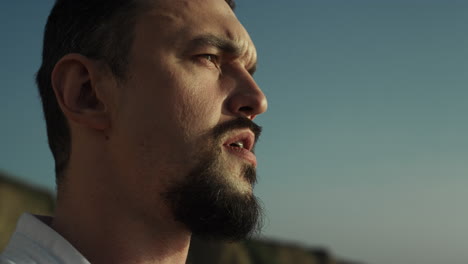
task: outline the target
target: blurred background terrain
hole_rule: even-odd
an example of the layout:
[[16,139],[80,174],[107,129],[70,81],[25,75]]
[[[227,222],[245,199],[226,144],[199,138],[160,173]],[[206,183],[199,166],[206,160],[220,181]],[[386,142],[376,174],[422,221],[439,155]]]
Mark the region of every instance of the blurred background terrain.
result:
[[[272,241],[250,240],[234,243],[226,243],[213,241],[209,242],[194,238],[193,237],[192,241],[187,264],[204,264],[208,263],[213,264],[355,264],[354,262],[340,261],[336,259],[328,252],[324,249],[316,248],[306,248],[302,246],[280,243]],[[42,215],[53,215],[54,200],[52,195],[47,191],[34,187],[18,181],[0,172],[0,252],[4,249],[14,229],[17,221],[20,215],[25,212]]]

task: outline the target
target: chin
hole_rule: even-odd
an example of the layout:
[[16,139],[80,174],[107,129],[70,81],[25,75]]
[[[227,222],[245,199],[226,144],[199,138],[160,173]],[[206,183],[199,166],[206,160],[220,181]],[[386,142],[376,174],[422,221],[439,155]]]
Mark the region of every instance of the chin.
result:
[[234,189],[243,192],[252,191],[257,181],[256,170],[255,166],[245,161],[235,158],[237,159],[223,159],[222,163],[218,165],[218,175],[222,175],[221,179],[225,180],[225,183]]
[[233,175],[229,175],[229,173],[225,174],[228,175],[224,180],[228,190],[232,190],[232,192],[234,192],[243,195],[241,194],[248,195],[253,193],[253,191],[254,187],[250,181],[245,178],[247,177],[243,174],[245,173],[237,172],[239,173],[230,173]]
[[165,199],[171,209],[176,221],[183,223],[195,235],[202,238],[232,241],[244,239],[260,230],[262,210],[258,200],[253,194],[252,190],[256,180],[255,168],[249,165],[237,166],[234,170],[229,166],[219,166],[223,163],[215,159],[210,162],[203,163],[182,181],[171,187],[169,191],[164,194]]

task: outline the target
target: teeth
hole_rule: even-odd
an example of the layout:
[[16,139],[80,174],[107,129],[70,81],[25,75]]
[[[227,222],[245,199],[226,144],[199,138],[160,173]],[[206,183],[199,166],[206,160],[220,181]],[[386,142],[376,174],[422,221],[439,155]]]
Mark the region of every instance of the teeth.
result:
[[232,145],[236,146],[240,148],[243,148],[243,143],[241,142],[235,142],[230,145]]

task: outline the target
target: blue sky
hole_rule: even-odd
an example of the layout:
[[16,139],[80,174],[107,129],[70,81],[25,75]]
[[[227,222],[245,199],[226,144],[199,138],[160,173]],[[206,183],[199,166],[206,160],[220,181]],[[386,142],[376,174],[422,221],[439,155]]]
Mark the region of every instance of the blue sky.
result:
[[[262,199],[268,215],[263,236],[296,242],[311,246],[325,246],[338,256],[378,264],[408,263],[417,264],[462,264],[468,261],[468,212],[465,205],[468,198],[468,78],[468,1],[368,0],[294,0],[256,1],[238,0],[237,15],[248,30],[258,49],[260,65],[255,77],[269,99],[269,111],[256,120],[265,128],[257,149],[260,179],[256,192]],[[0,98],[0,169],[50,190],[54,189],[53,164],[47,147],[44,124],[33,77],[39,65],[43,27],[53,1],[22,0],[3,3],[0,12],[0,29],[2,33],[0,75],[2,94]]]

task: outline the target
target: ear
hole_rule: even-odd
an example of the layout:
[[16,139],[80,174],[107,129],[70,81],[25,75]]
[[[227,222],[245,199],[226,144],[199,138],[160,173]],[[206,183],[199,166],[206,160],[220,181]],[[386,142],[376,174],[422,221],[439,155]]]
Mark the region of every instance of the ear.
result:
[[104,98],[105,92],[102,90],[107,87],[102,87],[107,83],[102,80],[106,78],[101,68],[100,63],[96,61],[79,54],[66,54],[55,66],[51,78],[53,88],[58,102],[64,114],[70,121],[95,130],[105,130],[110,127],[110,114],[107,106],[109,98]]

